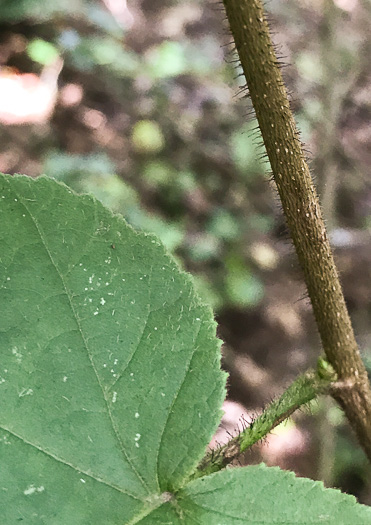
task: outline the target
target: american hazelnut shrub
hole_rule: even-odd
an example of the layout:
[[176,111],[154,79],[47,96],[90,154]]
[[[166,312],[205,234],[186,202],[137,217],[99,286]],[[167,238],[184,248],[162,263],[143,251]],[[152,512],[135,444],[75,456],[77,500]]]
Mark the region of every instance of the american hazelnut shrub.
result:
[[297,134],[261,4],[253,0],[225,0],[225,7],[288,224],[308,288],[323,345],[324,357],[319,358],[317,369],[305,372],[247,428],[213,453],[206,448],[219,423],[225,394],[226,374],[220,370],[220,341],[215,337],[216,327],[211,310],[200,301],[193,287],[192,278],[180,270],[156,237],[134,231],[120,216],[114,215],[91,196],[78,196],[67,187],[47,177],[0,176],[0,307],[0,514],[3,525],[66,525],[183,524],[216,525],[259,524],[371,524],[371,508],[358,504],[355,498],[308,479],[297,479],[293,473],[264,466],[228,467],[229,463],[305,403],[322,394],[330,394],[341,404],[366,454],[371,457],[370,388],[351,327],[318,202]]

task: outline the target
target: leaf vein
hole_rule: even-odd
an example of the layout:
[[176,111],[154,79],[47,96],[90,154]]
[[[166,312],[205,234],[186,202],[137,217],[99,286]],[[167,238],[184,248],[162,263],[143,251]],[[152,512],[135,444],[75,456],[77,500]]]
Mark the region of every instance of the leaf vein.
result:
[[[64,278],[64,277],[57,266],[44,238],[44,236],[36,220],[33,216],[21,197],[21,195],[17,195],[27,211],[38,233],[47,253],[54,268],[61,281],[70,305],[71,310],[79,331],[81,338],[97,380],[97,382],[101,390],[106,406],[107,411],[114,433],[127,462],[141,483],[146,489],[149,494],[148,487],[144,480],[137,471],[125,449],[125,448],[111,413],[110,406],[103,387],[100,381],[98,373],[93,361],[88,345],[81,326],[79,318],[74,308],[69,290]],[[97,204],[95,200],[94,203],[95,219],[94,223],[97,224]]]

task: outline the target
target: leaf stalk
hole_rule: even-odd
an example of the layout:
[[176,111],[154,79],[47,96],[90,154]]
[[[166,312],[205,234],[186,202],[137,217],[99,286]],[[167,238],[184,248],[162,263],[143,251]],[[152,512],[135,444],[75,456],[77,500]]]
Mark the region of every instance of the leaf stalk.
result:
[[296,410],[310,402],[318,396],[329,392],[333,383],[336,382],[337,376],[333,369],[327,362],[324,368],[325,361],[319,358],[317,370],[310,370],[297,378],[285,391],[280,398],[268,405],[261,415],[256,418],[249,426],[227,443],[215,450],[211,450],[205,457],[200,464],[194,476],[196,478],[216,472],[224,468],[250,447],[265,437],[282,422],[292,415]]

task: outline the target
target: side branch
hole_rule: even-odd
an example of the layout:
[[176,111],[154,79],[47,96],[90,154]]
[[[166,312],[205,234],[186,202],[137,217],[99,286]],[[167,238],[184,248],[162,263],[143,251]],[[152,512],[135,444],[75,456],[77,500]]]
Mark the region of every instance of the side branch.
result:
[[[201,462],[194,476],[196,478],[221,470],[237,458],[242,453],[267,435],[277,426],[283,421],[292,415],[297,409],[306,404],[321,394],[328,393],[331,388],[332,382],[336,381],[336,374],[331,367],[324,360],[320,359],[318,366],[317,371],[309,371],[297,378],[285,391],[279,399],[274,401],[266,407],[263,413],[244,430],[223,446],[208,453]],[[326,369],[321,368],[322,363],[326,363],[327,367]]]
[[352,387],[334,389],[332,394],[344,410],[367,456],[371,461],[371,391],[367,374],[354,335],[315,189],[303,151],[270,35],[261,0],[224,0],[225,8],[261,132],[290,232],[304,276],[326,357],[337,373],[340,385],[345,384]]

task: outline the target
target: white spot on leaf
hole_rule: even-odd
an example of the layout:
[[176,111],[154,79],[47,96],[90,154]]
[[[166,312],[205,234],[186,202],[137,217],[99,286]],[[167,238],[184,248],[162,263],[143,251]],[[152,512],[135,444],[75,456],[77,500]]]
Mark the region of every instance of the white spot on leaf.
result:
[[15,356],[18,363],[21,363],[23,355],[18,351],[18,348],[16,346],[12,348],[12,354]]
[[24,494],[28,496],[36,493],[40,493],[44,491],[45,490],[44,486],[36,487],[32,484],[24,490]]
[[33,395],[33,389],[29,388],[28,389],[24,388],[22,388],[22,390],[18,393],[19,397],[23,397],[26,396]]

